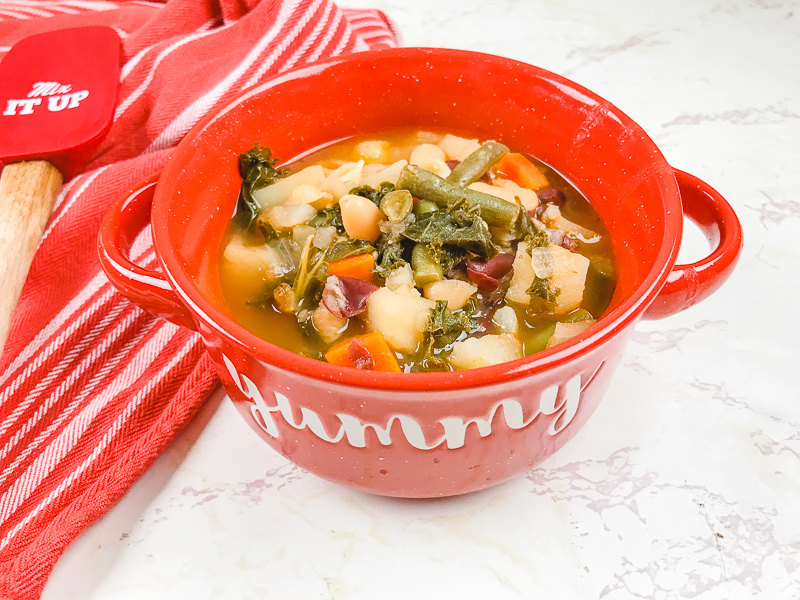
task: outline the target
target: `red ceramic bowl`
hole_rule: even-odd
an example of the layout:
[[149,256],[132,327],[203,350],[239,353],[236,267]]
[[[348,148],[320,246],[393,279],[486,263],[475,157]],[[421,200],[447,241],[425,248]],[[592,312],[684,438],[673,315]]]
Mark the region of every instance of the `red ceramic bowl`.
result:
[[[160,176],[121,200],[106,216],[99,239],[102,263],[111,281],[127,296],[152,313],[201,333],[230,397],[246,421],[273,448],[303,468],[329,480],[374,493],[406,497],[445,496],[484,488],[516,476],[552,454],[580,429],[600,401],[634,324],[641,317],[662,317],[684,309],[714,291],[731,273],[741,248],[741,229],[735,214],[722,197],[702,181],[671,168],[643,130],[610,103],[570,81],[536,67],[495,56],[450,50],[410,48],[357,54],[325,61],[272,79],[200,122],[182,141]],[[396,126],[468,131],[481,138],[494,138],[540,159],[568,178],[594,205],[611,233],[620,279],[609,309],[589,331],[548,351],[497,366],[453,373],[395,374],[344,369],[289,352],[249,333],[231,318],[220,290],[216,264],[221,238],[233,212],[240,183],[236,158],[259,141],[287,160],[334,140]],[[691,265],[676,266],[684,215],[698,222],[714,248],[711,256]],[[149,222],[162,272],[143,270],[127,258],[131,241]]]

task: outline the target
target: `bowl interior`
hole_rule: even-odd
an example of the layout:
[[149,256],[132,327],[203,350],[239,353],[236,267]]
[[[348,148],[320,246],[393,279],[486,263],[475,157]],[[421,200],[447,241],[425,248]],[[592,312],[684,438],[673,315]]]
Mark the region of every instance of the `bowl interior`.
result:
[[[561,173],[587,197],[610,231],[618,269],[619,281],[606,317],[630,319],[637,308],[643,309],[659,290],[677,254],[682,222],[680,197],[672,170],[644,131],[611,104],[575,84],[546,71],[503,58],[458,51],[423,49],[404,49],[350,55],[280,76],[240,97],[218,113],[205,119],[184,139],[159,180],[152,219],[156,246],[168,273],[183,295],[232,335],[253,345],[261,344],[231,320],[219,287],[217,257],[221,238],[233,212],[241,180],[237,168],[238,154],[246,152],[258,141],[286,161],[324,144],[361,133],[405,126],[470,132],[481,139],[499,139],[512,148],[528,152]],[[269,345],[274,356],[285,352]]]

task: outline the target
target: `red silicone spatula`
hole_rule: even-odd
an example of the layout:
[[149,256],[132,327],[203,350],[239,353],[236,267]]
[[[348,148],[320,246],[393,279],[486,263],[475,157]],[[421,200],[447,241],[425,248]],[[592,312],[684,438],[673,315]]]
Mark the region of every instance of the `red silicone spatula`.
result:
[[36,249],[63,181],[73,176],[88,160],[110,127],[116,103],[119,80],[121,41],[113,29],[99,26],[53,31],[26,38],[15,44],[0,64],[0,164],[3,168],[0,178],[0,350],[4,346],[15,308]]

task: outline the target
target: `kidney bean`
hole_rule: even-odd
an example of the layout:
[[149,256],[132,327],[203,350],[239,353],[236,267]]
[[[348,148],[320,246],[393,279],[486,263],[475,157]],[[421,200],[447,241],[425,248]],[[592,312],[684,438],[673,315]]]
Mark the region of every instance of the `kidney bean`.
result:
[[499,279],[497,288],[484,295],[479,305],[478,322],[481,335],[489,333],[493,331],[495,327],[493,320],[494,313],[504,298],[510,284],[513,274],[513,270],[507,273]]
[[514,256],[510,254],[499,254],[488,261],[484,261],[476,258],[472,258],[465,260],[467,269],[485,274],[496,279],[501,278],[511,270],[514,260]]
[[490,171],[485,172],[478,181],[484,183],[489,184],[491,185],[495,177],[493,173]]
[[468,269],[467,272],[468,278],[481,289],[489,291],[496,289],[498,285],[498,279],[489,276],[482,272],[474,271]]
[[507,254],[501,254],[487,261],[474,258],[466,259],[467,277],[481,289],[489,291],[497,289],[499,280],[504,276],[511,271],[514,259],[514,256]]
[[540,219],[543,213],[547,209],[547,204],[540,202],[533,211],[528,211],[529,216],[530,216],[534,219]]
[[349,347],[349,357],[357,369],[374,370],[374,365],[373,358],[365,344],[361,341],[355,338],[351,340]]
[[564,202],[566,198],[564,192],[557,188],[545,188],[543,189],[536,190],[536,194],[541,203],[560,205]]
[[352,277],[341,277],[332,275],[328,277],[322,293],[322,303],[333,315],[339,318],[349,318],[365,311],[367,298],[379,287],[371,283]]
[[577,242],[565,234],[561,243],[562,247],[574,253],[578,251],[578,246]]

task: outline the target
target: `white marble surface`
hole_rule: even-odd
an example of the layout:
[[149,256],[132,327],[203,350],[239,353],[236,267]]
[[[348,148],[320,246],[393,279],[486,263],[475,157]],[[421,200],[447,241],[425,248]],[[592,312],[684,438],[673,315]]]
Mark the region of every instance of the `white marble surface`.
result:
[[[78,538],[59,562],[45,590],[44,599],[120,600],[232,598],[369,600],[414,599],[730,599],[797,600],[800,596],[800,309],[800,4],[795,0],[614,0],[598,3],[569,0],[402,0],[341,0],[343,6],[379,6],[398,22],[406,44],[478,49],[527,61],[572,78],[617,104],[648,131],[673,165],[702,177],[724,194],[736,209],[745,229],[745,250],[733,278],[710,300],[665,321],[640,323],[601,406],[586,428],[565,449],[525,476],[481,493],[437,501],[400,501],[353,492],[304,473],[273,452],[248,429],[221,391],[112,512]],[[705,249],[698,232],[688,231],[683,259],[699,258]]]

